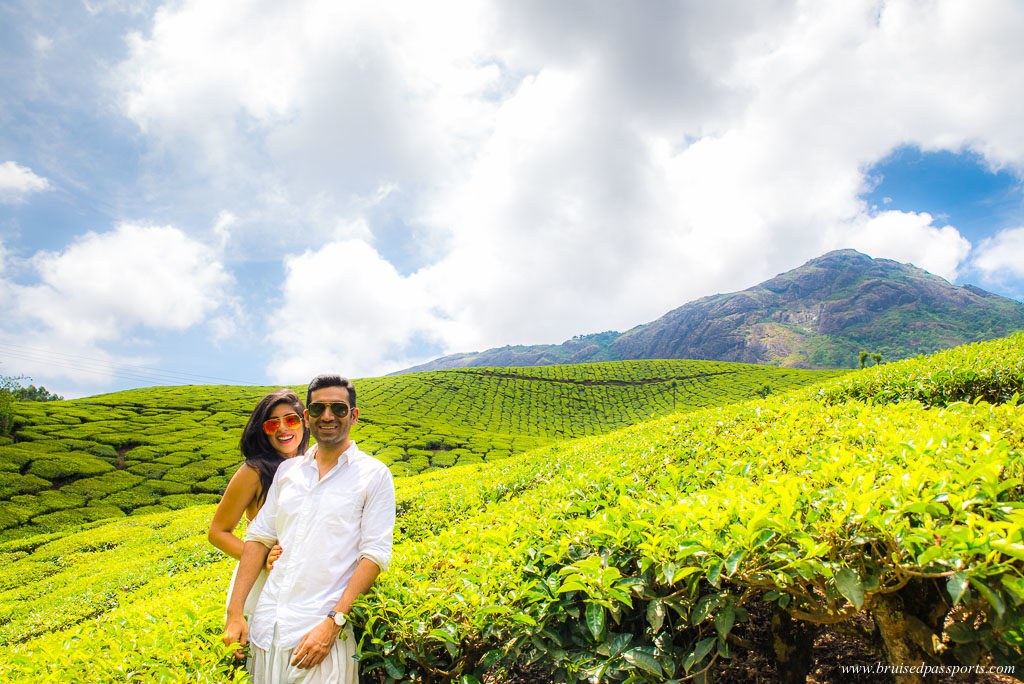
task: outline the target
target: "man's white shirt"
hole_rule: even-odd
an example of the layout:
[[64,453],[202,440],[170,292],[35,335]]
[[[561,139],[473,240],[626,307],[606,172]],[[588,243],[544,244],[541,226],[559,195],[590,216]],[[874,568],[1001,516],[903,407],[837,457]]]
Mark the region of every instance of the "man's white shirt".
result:
[[256,646],[267,650],[273,640],[275,623],[277,627],[279,648],[292,648],[333,609],[348,583],[360,559],[369,558],[384,572],[390,560],[395,518],[395,497],[392,476],[386,465],[360,451],[353,441],[333,468],[320,479],[315,458],[316,446],[280,465],[263,506],[247,530],[246,541],[257,541],[269,547],[278,542],[283,548],[283,553],[268,576],[250,624],[250,640]]

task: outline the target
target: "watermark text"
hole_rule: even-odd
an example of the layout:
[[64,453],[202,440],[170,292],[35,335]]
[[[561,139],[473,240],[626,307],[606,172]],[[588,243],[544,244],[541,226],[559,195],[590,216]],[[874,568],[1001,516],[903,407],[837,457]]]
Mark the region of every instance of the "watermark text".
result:
[[922,663],[914,665],[894,665],[882,663],[877,663],[872,665],[847,665],[841,666],[841,671],[845,674],[905,674],[938,675],[985,674],[1004,674],[1011,675],[1015,674],[1015,665],[934,665]]

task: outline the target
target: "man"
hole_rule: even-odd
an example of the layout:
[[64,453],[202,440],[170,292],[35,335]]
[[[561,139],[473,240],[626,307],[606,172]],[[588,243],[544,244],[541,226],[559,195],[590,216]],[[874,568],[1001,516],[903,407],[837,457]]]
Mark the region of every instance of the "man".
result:
[[[234,588],[228,603],[224,642],[245,645],[250,640],[254,681],[260,684],[284,681],[323,682],[357,682],[357,662],[352,659],[356,645],[346,618],[356,598],[367,590],[390,561],[395,509],[393,481],[387,466],[360,451],[348,435],[357,420],[356,390],[350,381],[337,375],[319,375],[308,386],[305,418],[317,443],[304,454],[281,463],[262,509],[248,528]],[[253,615],[251,632],[242,614],[244,601],[276,539],[283,550],[266,582]]]

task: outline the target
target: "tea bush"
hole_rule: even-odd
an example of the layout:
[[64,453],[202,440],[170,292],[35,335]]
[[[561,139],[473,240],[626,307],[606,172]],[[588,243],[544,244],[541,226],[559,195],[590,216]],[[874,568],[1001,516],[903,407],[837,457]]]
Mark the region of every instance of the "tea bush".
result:
[[[750,388],[769,377],[776,388],[797,387],[836,373],[690,361],[650,361],[592,364],[555,369],[476,369],[359,380],[361,417],[352,434],[362,448],[390,466],[397,477],[460,463],[504,458],[556,440],[604,432],[669,411],[675,403],[679,409],[752,397]],[[238,443],[242,427],[252,407],[270,388],[211,386],[141,389],[71,401],[15,403],[15,445],[0,447],[0,472],[11,476],[0,480],[0,501],[51,489],[117,505],[123,514],[151,504],[179,508],[180,501],[161,501],[166,495],[221,493],[240,461]],[[0,540],[39,530],[30,518],[20,525],[13,524],[0,532]],[[50,516],[39,524],[49,530],[59,521],[92,518],[96,510],[74,516]],[[669,400],[668,378],[677,378],[682,385]],[[127,492],[142,485],[154,485],[136,497]],[[17,510],[54,511],[24,504]]]
[[71,477],[86,477],[101,474],[115,470],[114,466],[90,454],[79,452],[67,452],[55,457],[39,458],[32,461],[28,467],[27,474],[34,475],[51,481],[65,479]]
[[[363,676],[377,681],[478,682],[487,673],[529,664],[551,681],[651,682],[700,677],[702,672],[727,673],[733,659],[760,648],[772,669],[766,679],[804,681],[796,654],[822,625],[859,640],[890,664],[1024,664],[1024,408],[1012,393],[1005,401],[960,401],[943,389],[942,363],[963,362],[936,356],[937,387],[919,387],[931,400],[847,394],[831,385],[767,399],[664,417],[610,434],[551,444],[512,459],[438,470],[396,482],[398,520],[392,566],[355,608]],[[204,541],[211,506],[96,525],[77,533],[0,543],[0,614],[11,617],[0,629],[8,648],[0,657],[0,676],[45,677],[51,662],[81,680],[112,680],[111,659],[151,679],[202,681],[240,676],[218,644],[230,565]],[[1010,366],[1024,354],[1019,342],[971,363]],[[909,371],[895,364],[884,368],[898,377]],[[18,583],[20,563],[32,582]]]
[[48,489],[52,484],[48,481],[33,475],[23,475],[16,473],[2,471],[0,474],[0,498],[7,499],[17,494],[34,493]]
[[183,494],[187,492],[192,488],[190,484],[177,482],[169,480],[162,480],[150,479],[145,482],[146,486],[156,491],[160,492],[162,496],[171,495]]
[[11,498],[9,502],[3,502],[29,512],[30,517],[47,511],[48,510],[40,497],[29,495],[17,495]]
[[79,494],[88,499],[100,498],[121,490],[128,489],[143,482],[144,478],[125,471],[114,471],[106,474],[94,477],[83,478],[64,486],[61,490],[73,494]]
[[868,401],[899,401],[916,400],[928,405],[943,405],[956,401],[973,401],[979,399],[995,403],[1010,401],[1014,395],[1024,395],[1024,360],[1017,351],[1024,345],[1024,331],[1006,338],[966,345],[928,356],[909,360],[888,366],[876,366],[825,385],[814,391],[820,399],[827,402],[845,401],[849,398]]
[[162,496],[160,500],[161,504],[173,509],[185,508],[199,505],[219,502],[221,495],[206,493],[180,493]]
[[52,532],[74,526],[78,526],[90,521],[87,517],[77,510],[66,510],[66,509],[35,516],[32,520],[32,525],[39,530]]
[[[1004,405],[952,403],[943,409],[933,397],[949,396],[941,372],[939,386],[918,388],[932,397],[931,408],[915,401],[866,406],[858,401],[840,403],[826,390],[793,397],[663,419],[604,438],[580,441],[528,461],[533,472],[487,471],[496,491],[490,504],[464,489],[468,514],[443,515],[429,494],[399,502],[403,540],[365,615],[364,663],[385,678],[437,680],[480,677],[487,668],[532,662],[549,670],[553,678],[646,681],[692,676],[730,657],[740,644],[780,643],[780,633],[754,641],[748,637],[771,626],[751,623],[750,615],[778,612],[807,625],[838,625],[861,638],[893,664],[917,663],[1022,665],[1024,577],[1024,409],[1013,394]],[[1013,367],[1024,355],[1020,341],[987,358],[988,363]],[[867,614],[878,632],[865,632],[855,620]]]
[[22,445],[9,445],[5,446],[0,446],[0,462],[16,465],[15,471],[20,472],[21,467],[28,463],[36,454],[32,450]]
[[159,501],[161,493],[154,489],[141,484],[140,486],[117,492],[98,501],[100,503],[116,507],[126,512],[130,512],[141,506],[155,505]]
[[41,492],[35,497],[42,507],[46,510],[60,510],[79,507],[85,505],[86,501],[85,497],[68,492],[57,490],[49,490]]
[[34,511],[30,508],[25,506],[10,502],[0,502],[0,529],[18,526],[26,522],[31,518]]
[[173,509],[167,506],[156,504],[158,505],[153,505],[141,506],[131,511],[130,515],[136,516],[141,515],[151,515],[151,514],[168,512]]
[[82,515],[87,521],[92,522],[101,521],[110,518],[124,517],[125,513],[119,507],[111,505],[102,501],[89,501],[85,507],[73,510]]
[[47,438],[36,441],[22,441],[17,443],[17,448],[23,451],[28,451],[37,454],[43,453],[44,454],[67,451],[68,447],[63,442]]
[[172,464],[153,462],[148,462],[131,465],[127,467],[128,471],[148,479],[159,479],[174,468]]

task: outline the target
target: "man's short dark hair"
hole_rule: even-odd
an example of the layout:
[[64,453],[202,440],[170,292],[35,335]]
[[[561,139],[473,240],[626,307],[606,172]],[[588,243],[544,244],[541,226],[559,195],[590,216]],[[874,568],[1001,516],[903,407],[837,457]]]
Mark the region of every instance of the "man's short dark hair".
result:
[[322,374],[315,377],[308,386],[306,405],[310,403],[313,391],[324,388],[336,386],[346,388],[348,392],[350,408],[356,408],[356,390],[353,383],[348,379],[336,374]]

